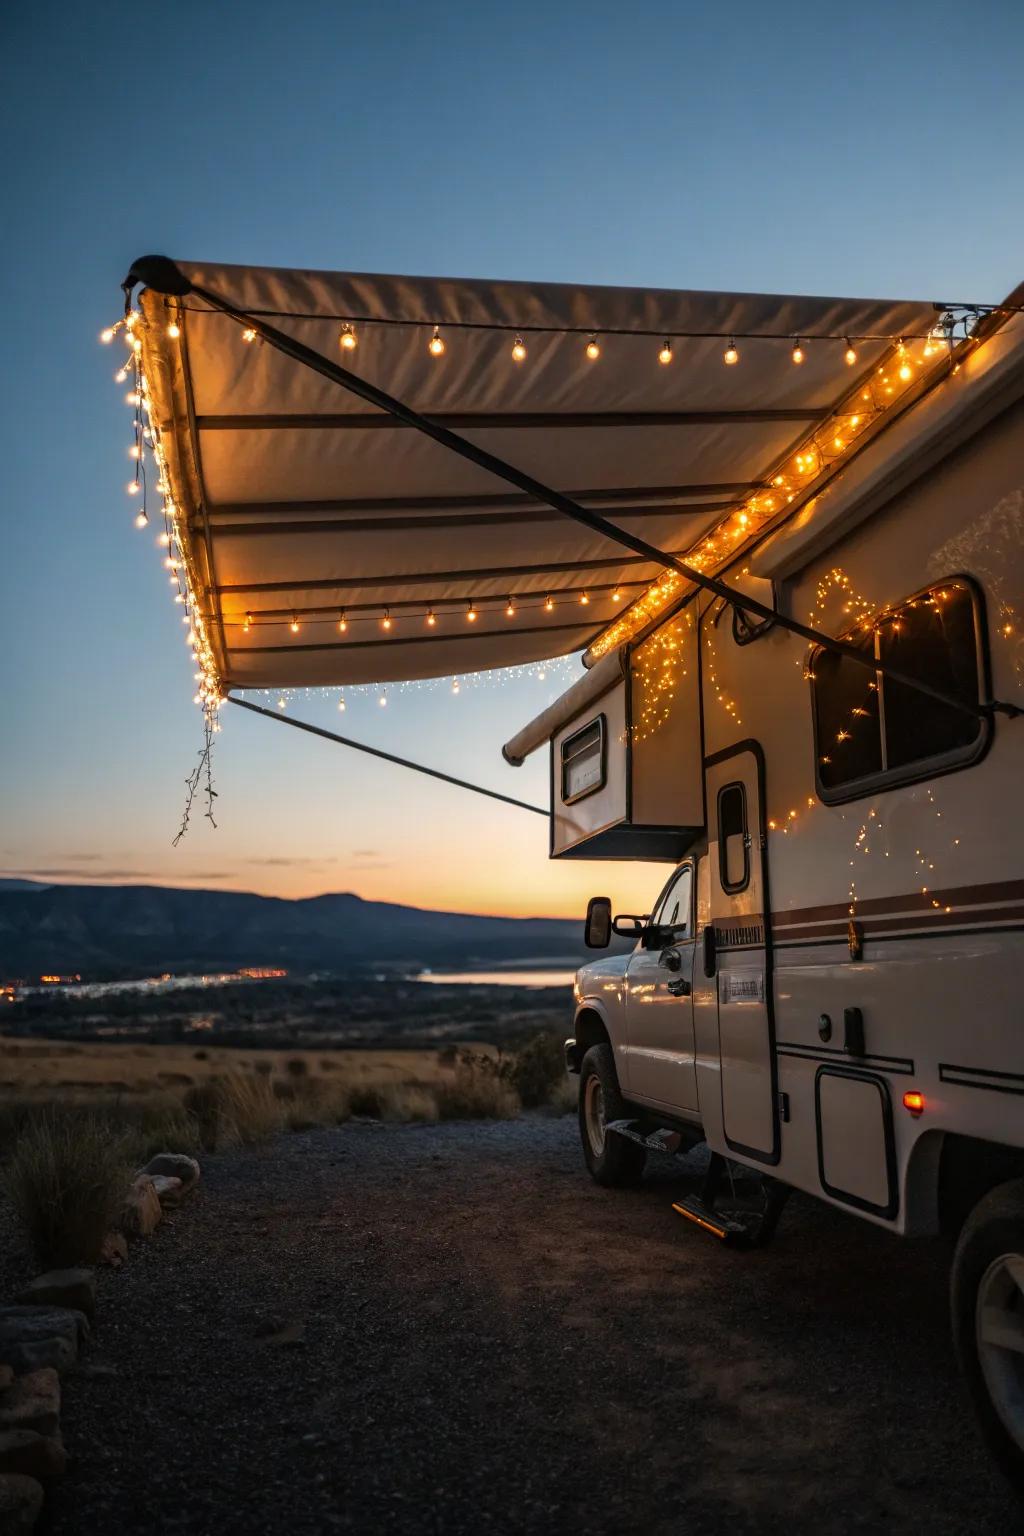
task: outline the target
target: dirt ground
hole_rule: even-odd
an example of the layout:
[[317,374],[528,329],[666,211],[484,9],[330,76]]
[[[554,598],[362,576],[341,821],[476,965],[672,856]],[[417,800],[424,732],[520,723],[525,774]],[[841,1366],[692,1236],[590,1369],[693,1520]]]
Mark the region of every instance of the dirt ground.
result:
[[209,1157],[200,1194],[135,1250],[123,1272],[103,1274],[90,1373],[67,1379],[63,1425],[72,1469],[48,1500],[48,1536],[180,1532],[241,1536],[304,1536],[335,1531],[424,1533],[635,1532],[669,1536],[900,1531],[940,1536],[985,1536],[1020,1529],[1021,1512],[987,1464],[961,1393],[947,1332],[945,1255],[934,1245],[902,1242],[804,1197],[791,1200],[772,1248],[738,1255],[691,1228],[670,1210],[673,1193],[694,1186],[697,1166],[667,1162],[633,1192],[601,1191],[584,1176],[572,1118],[418,1127],[359,1124],[281,1138],[265,1151]]

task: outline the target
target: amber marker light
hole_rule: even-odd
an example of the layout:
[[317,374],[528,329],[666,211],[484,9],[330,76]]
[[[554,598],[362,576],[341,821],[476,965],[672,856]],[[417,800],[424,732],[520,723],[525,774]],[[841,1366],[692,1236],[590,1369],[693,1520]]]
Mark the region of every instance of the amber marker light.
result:
[[921,1116],[925,1107],[924,1095],[918,1090],[908,1090],[903,1095],[903,1104],[905,1109],[915,1117]]

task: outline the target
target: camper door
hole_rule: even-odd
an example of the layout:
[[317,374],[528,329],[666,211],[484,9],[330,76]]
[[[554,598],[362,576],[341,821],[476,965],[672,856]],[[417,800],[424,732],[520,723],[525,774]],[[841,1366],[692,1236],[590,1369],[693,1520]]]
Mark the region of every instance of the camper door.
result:
[[716,977],[720,1051],[723,1128],[728,1148],[762,1162],[778,1162],[779,1142],[773,1030],[769,908],[764,793],[764,758],[758,743],[743,742],[706,760],[706,799],[709,822],[710,916],[704,951],[705,973]]

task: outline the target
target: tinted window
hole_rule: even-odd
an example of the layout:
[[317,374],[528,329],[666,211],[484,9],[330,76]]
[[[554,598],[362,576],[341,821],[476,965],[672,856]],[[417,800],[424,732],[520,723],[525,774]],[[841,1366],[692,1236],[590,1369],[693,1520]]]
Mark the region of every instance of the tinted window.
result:
[[749,846],[747,834],[746,795],[743,785],[739,782],[723,786],[718,795],[718,834],[720,881],[723,890],[732,894],[745,888],[749,880]]
[[[984,743],[985,723],[847,658],[821,650],[812,663],[818,782],[824,798],[846,798],[890,780],[901,782],[969,760]],[[915,596],[877,620],[867,634],[847,638],[869,658],[967,702],[978,702],[980,689],[977,599],[965,581],[953,581]]]

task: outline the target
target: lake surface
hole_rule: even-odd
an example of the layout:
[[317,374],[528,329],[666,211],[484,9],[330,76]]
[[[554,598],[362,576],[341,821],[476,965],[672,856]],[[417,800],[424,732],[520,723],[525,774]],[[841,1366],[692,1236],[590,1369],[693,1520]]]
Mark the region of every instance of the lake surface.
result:
[[532,989],[550,987],[571,987],[576,973],[571,969],[547,970],[542,969],[518,970],[509,968],[489,971],[423,971],[414,978],[418,981],[442,985],[506,986]]

